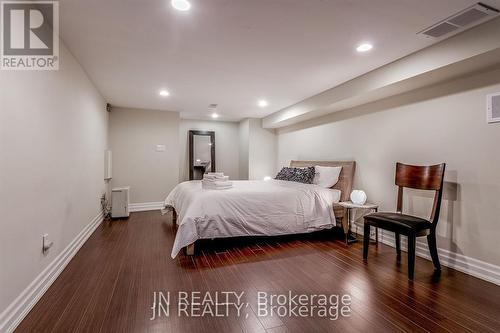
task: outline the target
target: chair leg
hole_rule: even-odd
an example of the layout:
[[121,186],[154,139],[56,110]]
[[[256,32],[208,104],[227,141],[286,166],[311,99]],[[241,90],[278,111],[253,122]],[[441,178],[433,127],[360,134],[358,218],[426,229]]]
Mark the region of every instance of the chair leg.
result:
[[436,271],[440,271],[441,270],[441,266],[439,260],[437,248],[436,236],[434,231],[430,231],[432,232],[427,236],[428,245],[433,263]]
[[370,226],[365,219],[364,227],[363,244],[363,259],[366,261],[368,257],[368,253],[370,238]]
[[414,235],[409,235],[408,238],[408,278],[412,281],[414,277],[415,261],[415,254],[416,240],[416,236]]
[[400,261],[401,259],[401,243],[400,238],[401,238],[399,233],[395,233],[396,250],[397,254],[397,261]]

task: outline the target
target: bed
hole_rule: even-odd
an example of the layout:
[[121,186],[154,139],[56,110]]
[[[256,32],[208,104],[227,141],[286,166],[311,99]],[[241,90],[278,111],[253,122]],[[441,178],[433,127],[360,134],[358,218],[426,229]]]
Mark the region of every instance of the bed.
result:
[[225,190],[203,190],[200,181],[189,181],[178,184],[166,198],[164,212],[172,210],[178,228],[171,255],[174,259],[183,247],[189,255],[194,254],[194,243],[199,239],[209,239],[246,236],[271,236],[308,233],[338,226],[345,228],[345,209],[335,204],[341,201],[346,201],[351,191],[356,162],[316,161],[291,161],[290,167],[323,166],[343,166],[338,181],[332,188],[328,189],[316,185],[277,180],[249,181],[233,181],[233,188]]

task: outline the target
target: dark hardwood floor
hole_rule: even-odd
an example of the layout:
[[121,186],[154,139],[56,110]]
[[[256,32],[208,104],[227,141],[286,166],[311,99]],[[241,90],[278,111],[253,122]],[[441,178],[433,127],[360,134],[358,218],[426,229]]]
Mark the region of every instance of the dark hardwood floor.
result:
[[[440,278],[433,277],[432,262],[417,258],[414,282],[407,281],[406,258],[397,264],[394,249],[384,245],[371,246],[367,265],[362,262],[362,243],[347,246],[340,240],[333,240],[331,232],[276,238],[231,239],[202,242],[195,257],[180,256],[174,260],[169,257],[176,229],[172,224],[170,216],[160,216],[159,212],[133,213],[129,219],[103,223],[94,233],[43,297],[19,326],[16,332],[296,332],[374,332],[426,331],[433,332],[500,332],[500,287],[444,267]],[[178,316],[174,304],[169,317],[163,316],[150,321],[154,291],[170,292],[173,296],[180,291],[218,292],[216,291],[244,291],[243,301],[250,304],[239,318],[234,312],[228,317],[187,318]],[[351,317],[332,320],[328,318],[257,316],[257,291],[279,294],[290,291],[295,294],[322,294],[351,295]]]

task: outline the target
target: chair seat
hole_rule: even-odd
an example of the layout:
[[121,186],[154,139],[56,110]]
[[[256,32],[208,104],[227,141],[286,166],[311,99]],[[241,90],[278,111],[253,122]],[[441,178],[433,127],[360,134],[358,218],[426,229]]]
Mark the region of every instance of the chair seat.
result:
[[428,220],[414,216],[397,213],[389,212],[379,212],[375,213],[369,214],[364,217],[367,222],[371,225],[384,229],[391,231],[398,232],[404,234],[413,233],[417,233],[432,227],[432,223]]

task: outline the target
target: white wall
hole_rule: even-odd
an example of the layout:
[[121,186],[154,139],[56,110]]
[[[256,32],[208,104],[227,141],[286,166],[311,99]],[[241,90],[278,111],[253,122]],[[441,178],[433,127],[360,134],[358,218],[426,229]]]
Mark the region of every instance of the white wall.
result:
[[[370,200],[381,204],[382,210],[394,210],[396,201],[396,188],[394,184],[395,161],[417,164],[447,163],[445,191],[441,217],[438,228],[438,247],[500,266],[497,243],[500,232],[499,218],[500,214],[500,156],[498,146],[500,142],[500,124],[486,124],[486,94],[500,91],[500,69],[416,91],[279,130],[278,145],[278,162],[280,166],[287,165],[291,159],[336,160],[357,160],[355,187],[366,191]],[[432,198],[421,193],[411,192],[405,203],[407,212],[427,217],[430,212]]]
[[248,171],[250,180],[261,180],[267,176],[274,177],[276,174],[276,165],[277,143],[275,132],[273,129],[264,129],[262,126],[262,119],[249,119],[248,150]]
[[[100,195],[105,192],[104,173],[104,152],[107,147],[107,113],[105,109],[105,102],[74,58],[61,42],[59,71],[2,71],[0,75],[0,203],[2,215],[0,221],[0,313],[11,303],[100,212]],[[47,255],[42,255],[42,236],[46,232],[54,244]]]
[[249,180],[249,141],[250,121],[249,119],[245,119],[239,122],[239,141],[238,139],[239,146],[239,171],[240,179],[245,180]]
[[277,142],[276,134],[274,130],[270,130],[262,128],[262,120],[254,118],[246,118],[239,122],[239,141],[240,159],[239,166],[241,179],[260,180],[267,176],[275,177],[276,172],[276,164]]
[[180,169],[181,181],[189,180],[189,159],[188,134],[189,130],[203,130],[215,132],[216,150],[216,170],[224,173],[234,180],[240,179],[239,166],[238,131],[238,123],[233,122],[192,120],[182,119],[180,123]]
[[[113,187],[130,186],[130,203],[137,203],[162,202],[179,180],[179,114],[174,112],[121,108],[113,108],[110,117],[109,137],[110,143],[110,148],[113,152],[113,176],[112,183]],[[166,150],[162,152],[156,152],[156,145],[166,145]]]

